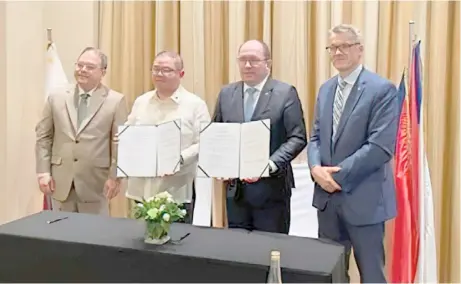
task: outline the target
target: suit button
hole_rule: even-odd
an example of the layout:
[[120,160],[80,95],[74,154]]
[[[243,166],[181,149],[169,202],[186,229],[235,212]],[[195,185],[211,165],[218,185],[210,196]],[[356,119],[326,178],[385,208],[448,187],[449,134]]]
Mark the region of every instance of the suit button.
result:
[[75,162],[77,162],[79,160],[75,158],[74,161]]
[[79,142],[79,140],[77,140],[74,142],[78,144]]

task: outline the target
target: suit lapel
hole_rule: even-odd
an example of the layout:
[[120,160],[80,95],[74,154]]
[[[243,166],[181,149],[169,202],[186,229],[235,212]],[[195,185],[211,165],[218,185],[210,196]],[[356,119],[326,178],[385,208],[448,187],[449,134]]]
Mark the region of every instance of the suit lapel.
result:
[[[325,142],[327,146],[329,157],[327,160],[331,160],[332,142],[332,138],[331,140],[332,135],[333,119],[333,108],[336,86],[337,88],[337,83],[334,83],[330,87],[327,94],[325,104],[325,118],[320,120],[324,122],[323,123],[320,128],[325,130],[326,136],[321,138],[321,141],[325,141]],[[337,82],[337,80],[333,81]]]
[[274,81],[270,78],[269,77],[260,93],[255,109],[253,113],[251,121],[252,120],[257,120],[260,115],[265,111],[268,104],[271,98],[271,93],[274,87]]
[[93,93],[90,99],[89,107],[88,109],[88,113],[86,117],[82,122],[79,129],[78,130],[77,135],[82,132],[95,115],[98,111],[102,105],[108,93],[108,89],[101,85],[93,92]]
[[365,81],[361,78],[364,76],[359,75],[359,76],[348,97],[342,114],[340,120],[338,127],[337,132],[334,138],[334,143],[336,146],[336,142],[339,138],[343,131],[348,120],[359,100],[365,89]]
[[236,117],[236,121],[243,122],[245,122],[243,108],[244,110],[243,101],[244,103],[243,96],[243,82],[240,82],[234,90],[232,100],[232,105],[235,112]]
[[70,121],[74,135],[77,133],[77,105],[75,101],[75,98],[78,92],[78,90],[77,85],[74,90],[69,90],[67,91],[66,102],[66,106],[68,113]]

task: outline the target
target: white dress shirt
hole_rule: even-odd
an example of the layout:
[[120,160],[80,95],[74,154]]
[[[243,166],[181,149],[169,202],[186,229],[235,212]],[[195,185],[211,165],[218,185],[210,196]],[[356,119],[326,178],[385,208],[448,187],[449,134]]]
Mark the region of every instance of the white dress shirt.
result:
[[153,125],[177,119],[181,119],[181,154],[183,161],[180,171],[170,176],[150,178],[128,178],[126,197],[142,202],[142,198],[148,199],[163,191],[168,191],[177,202],[186,203],[191,202],[192,198],[192,184],[195,178],[198,159],[200,126],[201,122],[205,122],[209,123],[211,119],[206,103],[198,96],[189,92],[181,86],[180,86],[170,98],[161,100],[154,89],[138,97],[135,101],[132,110],[127,119],[126,125]]
[[76,107],[77,109],[81,101],[81,97],[83,94],[87,94],[90,96],[87,99],[87,106],[91,105],[90,104],[90,102],[93,92],[95,91],[96,87],[91,90],[87,92],[85,92],[79,85],[78,87],[78,91],[79,89],[78,96],[78,104],[77,102]]

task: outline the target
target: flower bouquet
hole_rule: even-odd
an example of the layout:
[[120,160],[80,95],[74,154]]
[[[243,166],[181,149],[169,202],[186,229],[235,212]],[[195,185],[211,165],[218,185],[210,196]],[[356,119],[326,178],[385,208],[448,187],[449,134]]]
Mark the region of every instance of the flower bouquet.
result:
[[152,244],[164,244],[170,240],[169,232],[171,223],[184,219],[186,215],[186,210],[182,208],[182,204],[176,202],[168,192],[162,192],[147,200],[144,200],[134,208],[134,217],[137,219],[143,219],[146,224],[145,242]]

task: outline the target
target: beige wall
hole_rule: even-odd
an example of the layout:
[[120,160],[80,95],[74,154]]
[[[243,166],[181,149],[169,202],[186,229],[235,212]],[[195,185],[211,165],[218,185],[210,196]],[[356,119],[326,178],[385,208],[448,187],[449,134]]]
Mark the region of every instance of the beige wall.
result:
[[44,81],[46,37],[46,28],[53,28],[53,39],[56,44],[67,75],[71,79],[74,62],[79,53],[86,45],[97,45],[97,27],[98,3],[93,1],[14,1],[6,2],[1,0],[0,5],[0,197],[0,224],[34,213],[40,210],[42,206],[42,198],[36,185],[34,149],[35,137],[34,128],[43,105],[44,97]]

